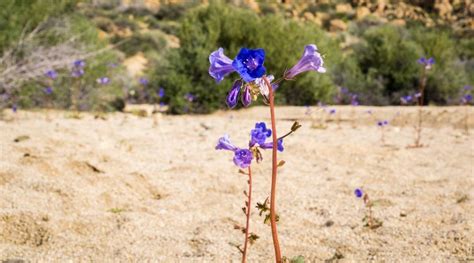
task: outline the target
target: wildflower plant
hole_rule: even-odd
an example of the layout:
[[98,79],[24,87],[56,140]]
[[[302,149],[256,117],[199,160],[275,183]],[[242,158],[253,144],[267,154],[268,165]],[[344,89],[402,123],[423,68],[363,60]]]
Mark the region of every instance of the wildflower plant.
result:
[[467,85],[463,87],[461,95],[460,104],[460,105],[465,106],[464,117],[464,129],[466,134],[469,134],[469,127],[468,123],[469,117],[468,106],[473,103],[472,90],[472,86],[468,85]]
[[436,61],[432,57],[428,58],[422,57],[416,61],[422,66],[422,68],[419,85],[419,89],[415,96],[418,108],[418,121],[415,127],[415,141],[412,147],[422,147],[421,141],[422,125],[422,118],[423,116],[422,107],[424,104],[424,97],[428,71],[431,70]]
[[[224,78],[234,72],[238,73],[239,77],[234,82],[227,96],[226,101],[227,105],[231,108],[235,107],[240,101],[244,107],[247,107],[260,96],[265,104],[269,105],[270,110],[271,128],[271,134],[264,134],[268,137],[271,136],[271,140],[270,144],[260,143],[263,137],[254,137],[255,145],[259,145],[260,148],[271,147],[272,151],[272,176],[270,192],[269,209],[269,215],[276,262],[281,262],[282,258],[277,229],[276,202],[276,190],[277,172],[279,165],[277,152],[280,147],[273,147],[282,143],[282,137],[278,138],[276,128],[276,122],[274,100],[275,92],[284,80],[294,80],[298,75],[308,71],[315,71],[321,73],[327,72],[323,64],[323,59],[316,45],[311,44],[305,46],[303,54],[299,61],[292,67],[284,72],[280,78],[276,79],[273,75],[267,74],[264,64],[265,60],[265,52],[263,48],[255,49],[241,48],[233,60],[225,55],[223,48],[220,48],[210,54],[209,59],[210,64],[209,71],[210,76],[215,79],[217,83],[221,82]],[[247,165],[247,162],[242,162],[242,160],[248,161],[248,151],[240,149],[238,150],[233,150],[239,164]],[[300,124],[294,124],[289,134],[299,128]],[[258,160],[259,156],[257,151],[256,159]],[[245,254],[242,260],[245,261]],[[228,142],[224,138],[223,142]],[[249,162],[247,167],[251,167]]]
[[[261,150],[274,149],[274,145],[273,142],[268,140],[272,135],[272,130],[268,128],[264,122],[255,123],[255,127],[250,132],[250,137],[248,146],[244,147],[236,147],[231,141],[229,135],[226,134],[220,138],[219,138],[215,149],[229,151],[233,153],[233,163],[240,168],[239,172],[248,176],[247,185],[248,183],[248,190],[244,191],[244,194],[247,199],[245,205],[242,209],[246,217],[246,224],[244,228],[237,225],[234,228],[242,231],[245,235],[243,249],[237,246],[242,254],[242,262],[246,262],[246,258],[248,249],[248,244],[254,243],[260,236],[250,232],[250,215],[252,203],[252,172],[251,167],[252,163],[258,163],[263,160],[263,156]],[[288,133],[278,139],[275,149],[280,152],[284,152],[283,139],[297,130],[301,126],[296,122],[295,122]],[[259,215],[266,213],[264,223],[270,221],[271,215],[268,208],[268,199],[262,204],[258,203]],[[284,164],[284,162],[280,162],[280,166]],[[241,169],[248,169],[246,171]]]
[[399,112],[395,113],[395,114],[392,118],[388,119],[379,119],[375,117],[374,111],[370,110],[366,111],[366,113],[370,115],[380,131],[380,143],[383,145],[387,144],[386,143],[385,138],[386,130],[390,124],[394,122],[394,121],[400,114]]
[[361,220],[364,222],[364,226],[368,227],[371,229],[375,229],[381,226],[382,226],[382,222],[374,217],[373,214],[372,208],[374,204],[370,199],[368,194],[363,190],[361,188],[357,188],[354,190],[354,194],[357,199],[362,199],[365,207],[365,215],[363,219]]

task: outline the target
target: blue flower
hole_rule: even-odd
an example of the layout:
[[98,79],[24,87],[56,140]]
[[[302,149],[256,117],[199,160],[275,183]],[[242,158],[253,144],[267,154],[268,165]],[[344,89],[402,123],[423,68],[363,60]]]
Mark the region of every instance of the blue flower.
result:
[[354,94],[351,96],[351,105],[354,106],[358,106],[359,104],[358,100],[357,99],[358,95]]
[[139,83],[144,86],[147,86],[149,83],[148,79],[142,77],[139,79]]
[[363,196],[363,192],[360,188],[356,188],[354,192],[354,193],[357,198],[361,198]]
[[255,128],[250,131],[251,138],[249,144],[250,148],[256,144],[263,145],[265,142],[266,138],[270,137],[272,133],[271,129],[267,129],[265,123],[263,122],[259,122],[261,123],[256,123]]
[[13,104],[12,106],[12,110],[15,114],[16,113],[18,109],[17,104]]
[[388,125],[388,121],[386,120],[382,121],[378,121],[377,124],[379,127],[383,127]]
[[81,77],[85,73],[83,69],[81,68],[77,68],[79,69],[73,69],[72,74],[71,72],[71,76],[77,78]]
[[462,99],[462,103],[465,104],[466,104],[470,103],[472,99],[472,95],[471,94],[467,94],[463,96]]
[[74,60],[73,66],[77,68],[82,68],[86,66],[86,64],[84,60],[76,60],[75,62]]
[[[281,152],[285,151],[284,150],[283,143],[283,139],[279,139],[278,141],[277,139],[277,150]],[[259,145],[263,149],[272,149],[273,147],[273,142],[267,142]]]
[[409,95],[405,96],[402,96],[400,99],[400,100],[402,104],[406,104],[410,103],[413,99],[413,96]]
[[45,89],[43,90],[45,94],[49,95],[52,94],[53,90],[52,87],[45,87],[47,88],[43,88]]
[[160,90],[159,88],[158,94],[159,98],[163,98],[165,96],[165,92],[164,88],[160,87]]
[[235,69],[246,82],[250,82],[256,79],[261,77],[265,74],[266,70],[264,66],[263,66],[265,58],[265,51],[262,49],[253,49],[241,48],[238,54],[232,63],[233,68]]
[[54,70],[49,70],[45,73],[45,77],[46,76],[51,79],[53,79],[53,80],[57,78],[58,75],[56,71]]
[[95,81],[98,81],[96,82],[102,85],[105,85],[109,83],[110,81],[111,80],[107,77],[101,77],[99,78]]
[[238,101],[238,97],[241,89],[242,83],[242,81],[240,80],[236,80],[233,85],[226,99],[226,102],[229,108],[233,108],[237,105]]
[[235,71],[235,70],[232,64],[233,61],[231,59],[224,55],[223,50],[223,48],[219,48],[219,49],[211,53],[209,57],[210,64],[211,64],[209,68],[209,74],[215,79],[217,83],[221,82],[225,76]]
[[309,71],[311,70],[316,71],[322,73],[326,72],[326,70],[323,66],[323,60],[320,53],[318,51],[316,45],[312,44],[310,45],[306,45],[303,55],[297,63],[289,70],[285,74],[285,79],[293,79],[297,75],[303,72]]
[[417,60],[417,62],[425,67],[425,69],[431,69],[432,65],[436,63],[435,62],[434,58],[430,57],[429,59],[424,58],[426,57],[421,57],[421,58]]
[[232,144],[230,140],[228,135],[227,134],[220,138],[219,137],[218,143],[215,148],[217,150],[225,150],[236,151],[238,148]]
[[238,150],[234,151],[234,159],[233,157],[234,164],[242,168],[246,168],[249,167],[253,158],[253,155],[251,151],[247,149],[236,149]]
[[331,115],[336,113],[336,109],[330,109],[329,114],[331,114]]

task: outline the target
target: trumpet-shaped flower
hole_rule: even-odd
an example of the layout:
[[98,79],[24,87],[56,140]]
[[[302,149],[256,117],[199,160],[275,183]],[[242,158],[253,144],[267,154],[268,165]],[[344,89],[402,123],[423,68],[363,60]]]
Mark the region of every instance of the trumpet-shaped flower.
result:
[[[285,151],[284,150],[283,143],[283,139],[279,139],[278,141],[277,139],[277,150],[281,152]],[[267,142],[260,145],[260,147],[264,149],[272,149],[273,147],[273,142]]]
[[311,70],[316,71],[325,74],[326,70],[323,66],[323,61],[322,57],[317,48],[315,44],[310,45],[306,45],[303,55],[297,63],[289,70],[285,74],[285,79],[293,79],[297,75],[303,72],[309,71]]
[[265,58],[265,51],[262,49],[253,49],[241,48],[238,54],[232,63],[233,68],[237,71],[244,81],[249,82],[253,81],[258,78],[262,77],[266,71],[265,67],[263,66]]
[[238,148],[232,144],[228,135],[226,133],[223,137],[219,138],[218,143],[215,148],[217,150],[225,150],[236,151]]
[[272,132],[271,129],[267,129],[265,123],[263,122],[259,122],[261,123],[256,123],[255,128],[250,131],[251,138],[249,144],[250,147],[254,146],[255,144],[259,144],[260,146],[264,144],[266,139],[271,136]]
[[249,167],[253,158],[253,155],[251,151],[247,149],[239,149],[235,151],[234,152],[234,159],[233,157],[234,164],[242,168],[246,168]]
[[248,107],[252,101],[252,98],[251,89],[249,85],[245,85],[243,92],[241,95],[241,101],[244,107]]
[[231,59],[224,55],[223,48],[219,48],[219,49],[211,53],[209,57],[210,64],[211,64],[209,68],[209,74],[215,79],[217,83],[221,82],[224,78],[227,75],[235,71],[235,70],[232,64],[233,62]]

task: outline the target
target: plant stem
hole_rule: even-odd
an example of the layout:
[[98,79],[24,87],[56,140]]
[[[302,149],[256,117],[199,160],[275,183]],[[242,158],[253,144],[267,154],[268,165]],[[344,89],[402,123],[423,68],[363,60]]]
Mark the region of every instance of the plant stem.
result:
[[416,129],[415,147],[421,147],[421,142],[420,144],[421,139],[422,123],[422,109],[424,102],[424,91],[426,83],[426,68],[423,68],[419,90],[420,96],[417,101],[418,107],[418,126]]
[[248,198],[246,212],[246,220],[245,235],[244,248],[242,254],[242,263],[246,263],[246,257],[248,244],[249,236],[250,216],[251,201],[252,187],[252,181],[251,166],[249,166],[248,169],[248,178],[249,176],[248,183],[248,192],[247,194]]
[[271,119],[272,131],[272,139],[273,143],[272,152],[272,181],[271,185],[270,206],[270,219],[272,235],[275,253],[275,262],[280,263],[281,261],[281,254],[277,231],[276,220],[276,215],[275,211],[276,205],[276,191],[277,167],[277,137],[275,117],[274,104],[274,94],[273,89],[270,82],[265,75],[263,78],[269,90],[269,98]]

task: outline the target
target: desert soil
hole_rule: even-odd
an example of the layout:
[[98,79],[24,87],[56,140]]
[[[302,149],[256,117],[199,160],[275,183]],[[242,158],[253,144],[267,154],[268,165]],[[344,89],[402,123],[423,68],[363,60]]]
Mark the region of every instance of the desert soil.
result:
[[[0,124],[0,261],[17,260],[42,262],[240,262],[240,253],[236,246],[242,243],[244,235],[233,227],[244,224],[243,205],[247,179],[233,163],[231,152],[214,150],[217,139],[227,132],[236,145],[244,147],[248,144],[250,130],[258,120],[269,124],[268,107],[255,107],[250,109],[195,116],[167,116],[141,117],[132,114],[116,113],[96,118],[91,113],[81,113],[82,119],[74,119],[68,112],[20,111],[16,114],[6,111]],[[303,255],[307,262],[339,261],[344,262],[453,262],[474,260],[474,130],[473,109],[464,107],[426,107],[421,148],[406,148],[413,142],[416,107],[338,107],[336,115],[323,114],[314,107],[310,117],[304,107],[279,107],[276,111],[278,118],[277,131],[280,136],[289,130],[294,120],[299,120],[303,127],[284,141],[285,151],[278,156],[287,163],[279,169],[277,188],[277,209],[280,216],[279,232],[283,255],[290,257]],[[273,262],[273,249],[269,227],[253,207],[250,230],[261,237],[249,250],[249,262]],[[263,153],[263,163],[253,165],[254,180],[253,205],[269,196],[271,169],[271,151]],[[383,224],[374,230],[364,226],[363,218],[366,212],[363,201],[353,196],[356,187],[361,187],[369,196],[373,204],[373,216]],[[380,143],[380,131],[375,121],[388,119],[391,123],[385,129],[385,143]],[[463,117],[470,113],[469,126],[472,131],[466,134]],[[319,126],[318,116],[329,117]],[[373,118],[368,114],[367,110],[373,110]]]

